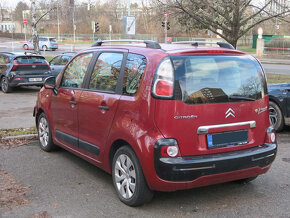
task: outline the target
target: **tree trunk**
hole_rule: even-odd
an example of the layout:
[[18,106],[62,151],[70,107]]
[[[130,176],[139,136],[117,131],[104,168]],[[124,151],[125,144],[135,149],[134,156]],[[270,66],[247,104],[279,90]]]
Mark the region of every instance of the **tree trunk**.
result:
[[37,24],[36,17],[36,9],[35,0],[31,0],[31,6],[32,22],[32,34],[34,50],[34,53],[39,54],[41,54],[39,47],[39,40],[36,24]]

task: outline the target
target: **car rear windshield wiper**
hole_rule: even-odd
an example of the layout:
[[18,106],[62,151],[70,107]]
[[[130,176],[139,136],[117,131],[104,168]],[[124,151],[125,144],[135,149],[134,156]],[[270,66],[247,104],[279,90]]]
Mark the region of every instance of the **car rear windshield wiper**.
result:
[[239,100],[252,101],[256,101],[256,99],[248,97],[236,95],[231,95],[227,97],[231,100]]

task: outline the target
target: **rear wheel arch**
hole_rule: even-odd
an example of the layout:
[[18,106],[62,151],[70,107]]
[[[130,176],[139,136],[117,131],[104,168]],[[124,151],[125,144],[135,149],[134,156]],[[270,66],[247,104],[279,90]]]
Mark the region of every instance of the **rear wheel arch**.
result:
[[117,139],[119,140],[115,140],[112,144],[110,148],[109,157],[109,164],[110,168],[109,170],[111,173],[112,169],[112,163],[114,156],[118,149],[122,147],[123,146],[128,146],[132,148],[135,153],[136,153],[133,147],[126,141],[122,139]]

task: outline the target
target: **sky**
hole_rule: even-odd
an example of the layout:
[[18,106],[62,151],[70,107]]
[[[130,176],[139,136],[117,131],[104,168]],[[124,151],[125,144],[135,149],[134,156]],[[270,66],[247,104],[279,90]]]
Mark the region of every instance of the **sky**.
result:
[[30,1],[28,0],[4,0],[5,4],[2,5],[5,7],[6,7],[14,9],[16,6],[18,2],[21,2],[19,1],[26,2],[29,6]]
[[[11,8],[14,9],[16,7],[17,3],[21,1],[24,2],[26,2],[30,7],[30,2],[32,1],[28,0],[0,0],[0,4],[1,2],[4,6],[5,7]],[[94,0],[74,0],[77,2],[94,2]],[[131,0],[131,3],[138,2],[138,0]],[[101,0],[101,2],[106,2],[106,0]],[[126,3],[126,0],[122,0],[125,1]],[[37,0],[36,1],[37,3]]]

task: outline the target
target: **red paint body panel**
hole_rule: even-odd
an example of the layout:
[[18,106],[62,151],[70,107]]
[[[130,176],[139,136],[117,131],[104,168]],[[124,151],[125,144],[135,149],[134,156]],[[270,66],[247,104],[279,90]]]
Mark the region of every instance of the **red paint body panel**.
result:
[[51,95],[51,112],[53,120],[51,123],[52,123],[54,129],[54,133],[57,130],[75,137],[78,137],[78,119],[77,115],[78,111],[78,105],[71,104],[70,101],[74,101],[77,102],[82,91],[80,90],[66,89],[60,88],[57,95]]
[[[102,158],[108,135],[112,125],[112,122],[116,112],[118,106],[120,95],[115,94],[103,93],[88,91],[83,91],[79,99],[78,104],[78,117],[79,135],[79,139],[87,142],[97,146],[100,148],[100,154],[94,158],[96,158],[99,160],[102,160]],[[108,111],[98,108],[99,105],[109,107]]]
[[[263,144],[266,136],[266,130],[269,125],[269,115],[268,110],[260,114],[256,113],[255,109],[268,107],[268,95],[262,99],[257,101],[211,104],[189,105],[181,101],[176,101],[156,100],[155,118],[156,124],[166,139],[167,138],[175,138],[178,142],[182,157],[183,156],[187,156],[207,154],[231,151],[253,147]],[[212,130],[208,133],[214,133],[239,130],[247,129],[249,132],[249,144],[215,149],[207,149],[206,134],[197,134],[198,127],[203,126],[242,122],[247,121],[256,121],[256,127],[252,129],[247,126],[220,128]],[[235,111],[235,117],[229,116],[227,119],[225,114],[230,107]],[[196,118],[190,119],[173,119],[177,116],[189,116],[192,115],[196,116]]]

